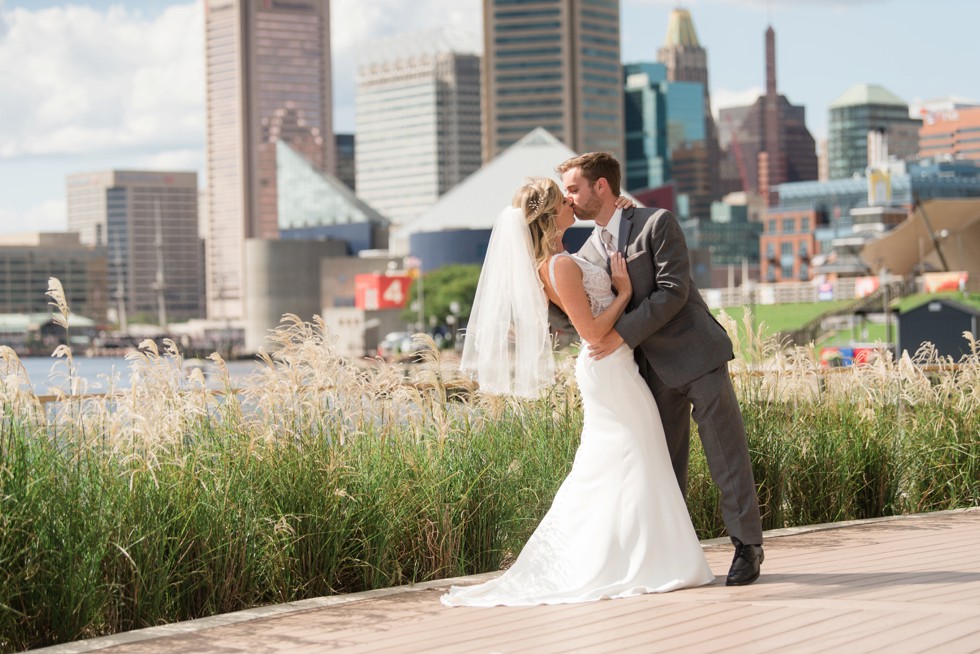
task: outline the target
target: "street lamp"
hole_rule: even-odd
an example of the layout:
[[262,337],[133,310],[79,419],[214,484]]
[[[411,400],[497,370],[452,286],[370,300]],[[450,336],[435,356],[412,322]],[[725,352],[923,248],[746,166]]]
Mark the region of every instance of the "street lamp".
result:
[[458,322],[458,316],[461,308],[459,302],[455,301],[450,301],[449,308],[450,313],[446,318],[446,322],[450,325],[451,331],[451,340],[454,350],[456,345],[457,328]]
[[879,285],[882,294],[883,308],[885,323],[885,336],[886,346],[891,352],[892,342],[892,337],[890,304],[889,279],[887,267],[883,266],[879,266]]

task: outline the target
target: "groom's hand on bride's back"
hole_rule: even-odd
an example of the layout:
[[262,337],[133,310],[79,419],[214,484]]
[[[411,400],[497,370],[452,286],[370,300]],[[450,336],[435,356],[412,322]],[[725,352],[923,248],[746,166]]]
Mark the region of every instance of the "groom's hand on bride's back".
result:
[[625,342],[615,329],[612,329],[596,343],[590,344],[590,357],[597,360],[604,358],[615,351],[621,345]]

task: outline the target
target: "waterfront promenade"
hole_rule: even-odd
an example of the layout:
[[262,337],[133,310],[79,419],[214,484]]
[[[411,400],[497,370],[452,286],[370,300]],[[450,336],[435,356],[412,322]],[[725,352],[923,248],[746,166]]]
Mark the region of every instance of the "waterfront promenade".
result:
[[730,589],[723,584],[733,548],[721,539],[703,543],[717,581],[708,586],[665,594],[573,605],[483,609],[442,607],[438,598],[450,583],[470,583],[489,575],[279,605],[37,650],[50,654],[101,652],[105,654],[220,654],[236,652],[474,652],[478,653],[611,652],[889,652],[980,652],[980,508],[767,532],[764,574],[754,585]]

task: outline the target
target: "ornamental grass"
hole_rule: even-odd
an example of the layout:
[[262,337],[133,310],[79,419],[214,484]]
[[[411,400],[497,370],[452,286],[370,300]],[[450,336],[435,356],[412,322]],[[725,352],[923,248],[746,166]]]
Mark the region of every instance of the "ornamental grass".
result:
[[[186,376],[175,344],[146,342],[129,358],[132,386],[90,397],[75,374],[70,348],[58,348],[68,389],[54,404],[42,405],[31,392],[25,369],[10,348],[0,349],[0,649],[15,651],[276,603],[489,571],[511,562],[548,507],[573,460],[583,419],[570,358],[562,359],[556,384],[537,401],[509,399],[479,394],[429,342],[420,363],[354,362],[339,355],[322,321],[286,316],[247,382],[237,389],[216,354],[217,388],[197,371]],[[766,529],[979,505],[980,493],[980,352],[971,340],[971,354],[955,362],[924,346],[915,356],[893,359],[883,350],[873,364],[826,371],[806,348],[786,349],[755,334],[742,343],[731,370],[743,407]],[[717,495],[695,435],[687,502],[701,538],[723,535]],[[55,307],[67,319],[67,305]]]

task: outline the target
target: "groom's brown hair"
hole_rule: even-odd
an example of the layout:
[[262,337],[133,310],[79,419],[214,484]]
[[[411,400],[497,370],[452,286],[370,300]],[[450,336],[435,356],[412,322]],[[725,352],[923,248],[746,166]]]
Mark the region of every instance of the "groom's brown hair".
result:
[[594,186],[598,178],[605,178],[614,196],[620,196],[621,172],[620,164],[614,156],[606,152],[595,152],[584,154],[567,160],[558,166],[557,172],[562,175],[567,171],[574,168],[579,168],[585,178],[589,180],[590,186]]

